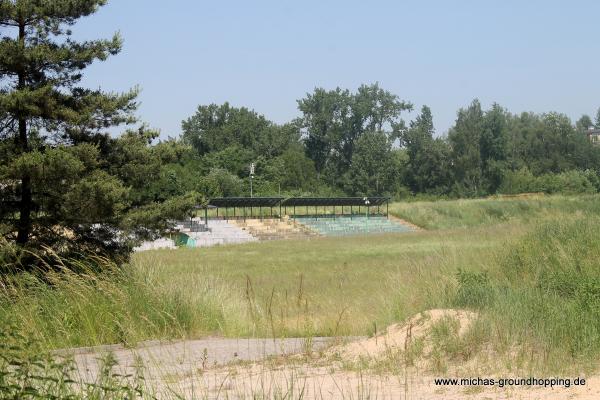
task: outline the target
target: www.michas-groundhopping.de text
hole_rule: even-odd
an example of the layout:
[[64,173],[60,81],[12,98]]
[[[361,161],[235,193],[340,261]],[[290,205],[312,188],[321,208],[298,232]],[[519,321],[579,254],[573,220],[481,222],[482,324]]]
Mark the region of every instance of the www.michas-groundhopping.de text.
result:
[[572,386],[584,386],[586,382],[585,378],[580,377],[572,378],[558,378],[560,377],[544,378],[529,377],[527,378],[492,378],[471,377],[467,378],[435,378],[434,383],[438,386],[479,386],[498,387],[500,388],[512,386],[518,386],[554,388],[557,387],[568,388]]

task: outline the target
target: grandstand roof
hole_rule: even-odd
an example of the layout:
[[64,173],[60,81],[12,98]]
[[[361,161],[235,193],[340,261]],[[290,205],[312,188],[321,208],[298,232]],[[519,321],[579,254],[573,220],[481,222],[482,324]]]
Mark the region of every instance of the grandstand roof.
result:
[[223,198],[214,198],[209,201],[209,207],[212,206],[221,208],[232,207],[273,207],[279,204],[284,198],[282,197],[251,197],[253,198],[245,197],[227,197]]
[[327,197],[296,197],[294,198],[289,198],[282,201],[281,205],[286,206],[362,206],[366,205],[366,200],[368,200],[370,206],[378,206],[387,203],[390,199],[387,197]]

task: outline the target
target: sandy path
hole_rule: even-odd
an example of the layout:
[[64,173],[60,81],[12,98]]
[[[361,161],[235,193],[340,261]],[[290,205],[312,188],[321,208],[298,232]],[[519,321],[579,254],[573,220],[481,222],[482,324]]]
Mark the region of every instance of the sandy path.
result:
[[[423,362],[406,365],[399,359],[387,357],[391,350],[405,349],[414,340],[421,338],[425,341],[421,356],[431,360],[431,347],[426,340],[434,324],[453,319],[459,336],[465,333],[477,314],[464,310],[436,309],[418,314],[403,324],[394,324],[375,338],[314,338],[308,341],[300,338],[276,339],[234,339],[210,338],[199,340],[172,342],[148,342],[134,349],[125,349],[121,345],[69,350],[74,359],[81,378],[89,382],[95,380],[101,367],[103,357],[110,353],[115,365],[112,371],[123,374],[135,374],[137,365],[142,365],[146,388],[160,399],[290,399],[316,400],[335,399],[401,399],[405,400],[464,399],[482,400],[497,399],[524,399],[583,400],[600,399],[600,375],[585,376],[585,385],[558,385],[553,388],[492,385],[436,385],[435,378],[478,378],[479,373],[465,370],[463,365],[453,365],[445,372],[436,374]],[[480,379],[523,378],[529,377],[506,372],[504,376],[479,376]],[[382,370],[364,363],[368,361],[387,362]],[[575,376],[558,377],[574,380]],[[549,376],[535,376],[535,378],[553,378]]]
[[145,370],[145,377],[152,379],[158,379],[166,374],[185,376],[199,371],[217,367],[236,362],[256,362],[272,356],[285,356],[304,352],[308,349],[315,351],[326,347],[332,338],[316,337],[308,341],[303,338],[265,339],[243,339],[209,338],[194,340],[170,342],[152,341],[146,342],[133,349],[129,349],[119,345],[115,345],[70,349],[59,352],[58,354],[72,356],[76,364],[79,374],[87,381],[94,381],[105,358],[110,354],[117,365],[113,369],[119,373],[131,374],[135,372],[137,366],[143,365]]
[[547,388],[533,387],[481,387],[437,386],[434,382],[435,377],[425,371],[411,370],[399,375],[380,375],[357,371],[348,371],[330,366],[288,365],[283,366],[267,365],[242,366],[215,369],[201,375],[186,377],[172,383],[171,388],[186,399],[274,399],[283,398],[293,400],[375,399],[380,400],[460,400],[464,399],[479,400],[507,399],[518,400],[593,400],[600,399],[600,376],[589,377],[585,386],[579,386]]
[[315,400],[336,399],[417,399],[422,400],[445,399],[471,399],[475,400],[502,399],[546,399],[563,400],[572,399],[583,400],[600,399],[600,376],[588,377],[586,386],[566,388],[519,388],[435,386],[433,375],[427,371],[420,371],[413,368],[398,375],[380,375],[365,371],[351,371],[344,369],[342,365],[312,353],[312,357],[289,356],[298,353],[305,354],[308,347],[314,350],[325,349],[331,342],[331,338],[314,338],[309,346],[305,339],[236,339],[208,338],[200,340],[173,342],[148,342],[135,349],[126,349],[119,345],[69,350],[77,365],[81,377],[88,381],[94,381],[100,366],[100,359],[110,353],[118,364],[113,371],[120,373],[133,373],[140,359],[144,365],[144,374],[147,386],[159,398],[173,399],[175,393],[185,399],[214,399],[279,398]]

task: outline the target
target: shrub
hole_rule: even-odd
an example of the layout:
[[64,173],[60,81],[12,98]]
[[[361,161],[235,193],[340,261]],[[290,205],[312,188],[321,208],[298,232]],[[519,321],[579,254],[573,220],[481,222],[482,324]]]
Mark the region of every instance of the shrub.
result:
[[224,169],[214,168],[206,176],[201,179],[199,186],[199,190],[209,198],[216,197],[240,196],[243,191],[243,183],[241,179],[235,175]]
[[535,192],[541,191],[541,189],[536,181],[536,179],[530,171],[526,167],[516,171],[507,171],[504,175],[503,179],[498,191],[504,194],[513,194]]
[[582,171],[573,170],[555,174],[545,174],[536,179],[540,182],[541,191],[551,194],[555,193],[574,194],[593,193],[597,191],[596,188],[589,178],[588,173]]
[[526,168],[515,171],[507,171],[499,188],[499,192],[505,194],[512,194],[538,192],[544,192],[550,194],[560,193],[565,194],[575,194],[594,193],[598,191],[600,187],[598,175],[594,171],[588,170],[584,171],[572,170],[556,174],[552,173],[535,176]]

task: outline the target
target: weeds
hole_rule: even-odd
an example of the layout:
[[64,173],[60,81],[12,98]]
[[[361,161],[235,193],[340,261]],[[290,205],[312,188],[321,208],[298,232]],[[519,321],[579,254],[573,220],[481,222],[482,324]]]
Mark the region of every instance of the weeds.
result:
[[41,399],[116,399],[148,399],[155,398],[146,390],[143,378],[139,375],[133,378],[128,376],[122,376],[113,372],[114,361],[106,360],[95,382],[84,382],[77,379],[78,373],[72,360],[58,358],[42,350],[38,342],[29,337],[23,336],[15,332],[14,328],[0,330],[0,399],[28,400]]

